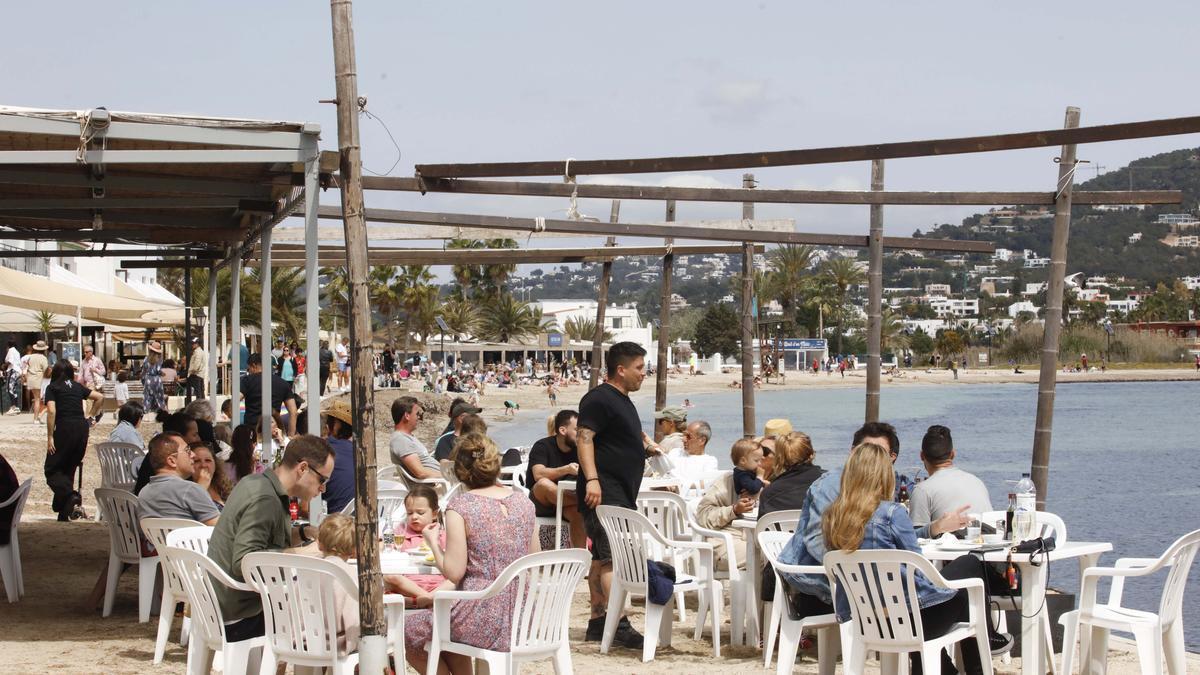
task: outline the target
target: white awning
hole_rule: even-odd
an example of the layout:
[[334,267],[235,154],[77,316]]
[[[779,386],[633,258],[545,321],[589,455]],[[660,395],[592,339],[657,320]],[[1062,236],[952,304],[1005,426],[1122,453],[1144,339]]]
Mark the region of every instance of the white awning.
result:
[[122,326],[151,327],[176,323],[174,314],[178,314],[178,323],[182,322],[182,309],[159,303],[138,300],[53,281],[47,278],[0,267],[0,304],[33,312],[42,311],[73,317],[79,312],[82,318],[94,321]]

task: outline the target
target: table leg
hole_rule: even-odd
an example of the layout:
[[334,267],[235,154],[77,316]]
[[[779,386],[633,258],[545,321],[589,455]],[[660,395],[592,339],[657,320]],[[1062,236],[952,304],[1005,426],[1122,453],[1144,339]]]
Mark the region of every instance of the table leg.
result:
[[[1027,563],[1021,563],[1022,587],[1021,654],[1023,675],[1043,675],[1047,671],[1043,647],[1045,638],[1042,633],[1043,626],[1042,613],[1046,611],[1044,604],[1045,565],[1034,566]],[[1028,612],[1037,609],[1037,614],[1028,617]]]
[[754,535],[754,530],[743,530],[746,539],[745,562],[747,578],[746,583],[747,594],[745,600],[745,605],[749,619],[746,626],[747,640],[749,645],[758,646],[760,639],[759,604],[758,600],[760,576],[758,572],[757,553],[757,547]]
[[563,509],[563,487],[560,481],[556,486],[556,511],[555,524],[554,547],[556,551],[561,548],[562,511]]
[[[1107,646],[1109,631],[1105,629],[1081,625],[1079,662],[1080,666],[1080,675],[1104,675],[1106,671],[1107,658]],[[1095,554],[1080,557],[1078,561],[1081,580],[1085,569],[1098,565],[1100,554]],[[1077,597],[1076,610],[1082,601],[1082,597]],[[1083,635],[1082,631],[1087,631],[1087,635]]]

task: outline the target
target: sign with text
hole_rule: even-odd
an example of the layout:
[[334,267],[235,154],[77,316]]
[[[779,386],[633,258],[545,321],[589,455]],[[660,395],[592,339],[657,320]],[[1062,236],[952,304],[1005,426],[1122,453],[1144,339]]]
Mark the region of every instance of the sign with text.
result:
[[826,339],[806,338],[784,338],[782,341],[782,346],[784,350],[822,351],[826,350],[828,341]]
[[559,333],[547,333],[547,345],[550,347],[561,347],[563,344],[563,334]]

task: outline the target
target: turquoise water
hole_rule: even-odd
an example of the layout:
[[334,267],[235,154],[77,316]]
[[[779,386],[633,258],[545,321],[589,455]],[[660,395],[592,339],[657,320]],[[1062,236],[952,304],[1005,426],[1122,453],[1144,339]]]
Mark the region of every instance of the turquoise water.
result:
[[[1155,557],[1180,535],[1200,527],[1200,441],[1196,432],[1200,407],[1200,380],[1193,382],[1072,383],[1058,385],[1047,506],[1065,519],[1070,539],[1113,542],[1114,552],[1103,557],[1100,564],[1109,565],[1119,557]],[[1004,508],[1008,487],[1030,464],[1037,391],[1032,383],[958,386],[900,386],[883,389],[880,418],[897,426],[902,446],[897,466],[911,476],[917,471],[920,440],[929,424],[944,424],[952,429],[957,450],[957,465],[979,476],[989,488],[994,508]],[[768,418],[783,417],[812,438],[817,454],[816,463],[828,469],[845,462],[853,433],[863,418],[863,389],[824,389],[758,392],[756,404],[759,428]],[[691,395],[690,419],[706,419],[715,431],[708,451],[729,467],[727,448],[741,435],[740,391]],[[492,433],[503,446],[528,445],[545,433],[544,418],[530,414],[509,424],[495,425]],[[1193,568],[1184,604],[1184,621],[1189,651],[1200,650],[1200,562]],[[1162,578],[1151,581],[1130,581],[1125,590],[1128,605],[1156,612]],[[1059,563],[1051,570],[1051,585],[1072,593],[1079,589],[1076,565]],[[648,396],[637,396],[638,409],[649,432],[653,400],[652,386]],[[1107,584],[1103,584],[1101,599],[1107,599]]]

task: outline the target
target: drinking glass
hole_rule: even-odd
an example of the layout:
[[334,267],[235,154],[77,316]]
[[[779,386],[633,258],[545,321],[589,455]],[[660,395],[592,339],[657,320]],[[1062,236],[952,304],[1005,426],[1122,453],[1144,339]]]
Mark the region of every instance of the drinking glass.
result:
[[982,538],[981,519],[976,515],[971,515],[967,528],[966,538],[966,542],[973,544],[982,543]]

